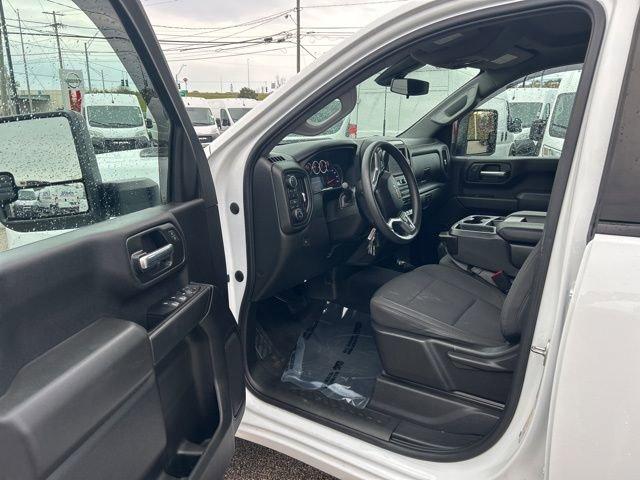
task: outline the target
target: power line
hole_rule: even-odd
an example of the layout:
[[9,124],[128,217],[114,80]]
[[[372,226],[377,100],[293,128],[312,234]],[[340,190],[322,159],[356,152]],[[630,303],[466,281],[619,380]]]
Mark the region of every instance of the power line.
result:
[[223,30],[238,28],[263,21],[264,20],[274,18],[281,17],[288,13],[289,13],[295,10],[293,8],[253,19],[239,24],[213,28],[209,27],[187,27],[163,25],[153,24],[154,29],[158,27],[161,28],[173,29],[188,30],[205,30],[209,32],[215,32]]
[[303,7],[303,9],[308,9],[327,8],[338,7],[361,6],[382,4],[406,2],[411,0],[377,0],[375,1],[370,1],[358,2],[346,3],[324,4],[311,5]]

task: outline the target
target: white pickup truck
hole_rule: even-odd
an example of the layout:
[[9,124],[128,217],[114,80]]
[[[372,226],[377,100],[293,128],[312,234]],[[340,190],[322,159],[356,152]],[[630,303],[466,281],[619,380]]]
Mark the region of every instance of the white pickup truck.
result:
[[[191,480],[224,478],[237,436],[285,453],[339,478],[365,480],[472,479],[636,479],[640,454],[640,321],[640,217],[638,187],[640,176],[640,0],[422,0],[407,2],[328,52],[251,110],[204,150],[198,140],[152,27],[139,0],[74,0],[73,18],[115,55],[156,118],[166,119],[161,153],[135,157],[96,159],[88,145],[85,123],[58,111],[0,118],[0,221],[7,229],[50,237],[0,253],[0,479],[65,478]],[[501,132],[518,130],[491,101],[510,85],[527,85],[527,78],[580,64],[579,74],[529,87],[528,101],[548,102],[548,88],[556,91],[547,124],[553,145],[540,127],[545,115],[532,121],[528,138],[541,150],[535,155],[510,155],[499,149]],[[10,213],[17,202],[33,202],[31,182],[46,185],[81,182],[86,188],[86,211],[62,212],[51,219]],[[41,124],[36,154],[27,162],[15,152],[29,144],[25,121]],[[357,112],[358,138],[326,136]],[[43,22],[39,0],[22,0],[23,21]],[[160,188],[139,187],[136,177],[157,167]],[[365,94],[383,104],[366,120]],[[118,182],[97,182],[99,171]],[[370,125],[394,126],[380,133]]]

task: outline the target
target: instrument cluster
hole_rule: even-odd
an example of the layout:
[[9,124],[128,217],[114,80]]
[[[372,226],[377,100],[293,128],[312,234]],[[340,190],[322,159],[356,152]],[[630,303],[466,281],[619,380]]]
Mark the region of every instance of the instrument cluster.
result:
[[313,187],[314,191],[318,189],[333,188],[337,188],[341,186],[343,181],[342,171],[340,166],[333,164],[327,160],[322,159],[307,162],[304,167],[311,177]]

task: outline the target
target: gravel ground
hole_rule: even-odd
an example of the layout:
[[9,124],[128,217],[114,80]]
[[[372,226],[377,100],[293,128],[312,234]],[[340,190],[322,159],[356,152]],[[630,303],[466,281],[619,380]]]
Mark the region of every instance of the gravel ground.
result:
[[335,478],[316,469],[283,454],[257,444],[237,439],[235,453],[230,466],[225,476],[225,480],[297,480],[301,479],[308,480],[335,480]]

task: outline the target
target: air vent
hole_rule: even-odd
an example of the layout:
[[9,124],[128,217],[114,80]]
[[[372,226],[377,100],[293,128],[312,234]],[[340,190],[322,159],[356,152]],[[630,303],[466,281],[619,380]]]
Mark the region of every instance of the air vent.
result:
[[284,161],[286,160],[284,156],[276,155],[269,155],[269,157],[268,157],[271,162],[271,163],[275,163],[279,162]]

